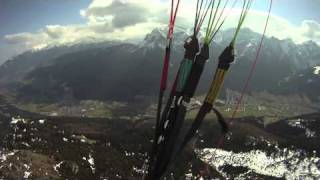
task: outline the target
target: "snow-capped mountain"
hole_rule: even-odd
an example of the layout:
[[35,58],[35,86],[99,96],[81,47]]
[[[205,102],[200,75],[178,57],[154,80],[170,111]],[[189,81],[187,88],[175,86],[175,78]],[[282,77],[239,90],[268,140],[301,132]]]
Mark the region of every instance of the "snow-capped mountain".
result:
[[[163,49],[166,47],[167,43],[167,31],[169,31],[165,28],[156,28],[150,33],[145,36],[144,40],[140,43],[139,44],[140,48],[144,48],[149,49],[159,48]],[[184,31],[178,29],[178,30],[175,31],[174,36],[172,43],[172,46],[171,46],[173,50],[177,50],[181,51],[183,50],[183,46],[182,46],[189,35]]]
[[[110,89],[119,89],[124,83],[130,91],[121,92],[131,96],[142,95],[154,95],[159,79],[166,42],[167,29],[153,29],[141,42],[136,44],[121,42],[107,42],[94,44],[76,45],[69,47],[58,47],[35,52],[27,52],[7,62],[0,67],[0,82],[8,84],[20,84],[19,87],[27,85],[33,87],[30,89],[22,89],[26,92],[30,92],[34,95],[44,93],[38,92],[50,87],[49,93],[52,89],[60,89],[62,92],[66,85],[71,86],[66,89],[73,89],[75,84],[86,84],[82,82],[73,82],[77,79],[87,79],[88,85],[76,88],[84,90],[87,93],[92,91],[85,88],[101,87],[101,83],[106,84],[115,83],[113,87],[106,86],[107,89],[100,88],[102,97]],[[309,69],[320,64],[320,47],[311,41],[303,44],[296,44],[290,40],[280,40],[273,37],[265,39],[256,71],[249,90],[254,91],[262,91],[267,90],[275,93],[279,93],[279,88],[284,79],[305,69]],[[237,90],[241,88],[254,59],[261,35],[248,29],[244,29],[240,32],[236,47],[236,62],[232,67],[225,82],[225,87]],[[234,32],[232,28],[218,34],[212,45],[210,55],[210,59],[207,64],[198,89],[198,93],[204,93],[212,80],[212,76],[216,65],[217,59],[224,47],[228,45]],[[183,56],[184,52],[183,44],[190,34],[178,28],[175,30],[172,48],[170,72],[169,78],[173,78],[176,71]],[[77,72],[76,67],[87,69],[80,74]],[[141,86],[137,87],[133,82],[145,82]],[[96,97],[98,93],[92,94],[86,97]],[[88,69],[88,67],[96,68],[95,71]],[[53,82],[56,85],[51,86],[49,82]],[[96,73],[102,73],[97,78]],[[41,86],[35,84],[42,82]],[[59,85],[59,88],[52,88]],[[286,92],[290,90],[284,88]],[[120,91],[116,93],[120,96]]]
[[[276,63],[280,61],[288,63],[295,71],[302,70],[307,68],[312,67],[320,63],[320,48],[315,42],[311,41],[306,42],[301,44],[297,44],[290,39],[279,40],[279,39],[272,37],[270,38],[266,38],[263,45],[263,51],[271,56],[272,56],[273,54],[274,58],[270,59],[270,63]],[[245,28],[246,29],[241,30],[237,41],[237,45],[236,49],[237,53],[237,56],[242,56],[246,57],[249,61],[252,60],[257,50],[258,45],[261,38],[261,35],[250,30]],[[147,34],[145,38],[140,45],[141,47],[148,48],[164,48],[166,44],[167,29],[154,29],[151,33]],[[228,45],[234,33],[234,29],[230,29],[218,33],[214,40],[213,51],[220,46],[224,47]],[[178,50],[183,50],[182,46],[186,38],[190,35],[181,29],[176,29],[174,36],[173,43],[172,47]],[[217,50],[218,52],[221,50]]]
[[147,34],[142,42],[139,44],[141,48],[152,48],[150,49],[157,48],[165,48],[166,44],[166,33],[164,29],[154,29],[151,33]]

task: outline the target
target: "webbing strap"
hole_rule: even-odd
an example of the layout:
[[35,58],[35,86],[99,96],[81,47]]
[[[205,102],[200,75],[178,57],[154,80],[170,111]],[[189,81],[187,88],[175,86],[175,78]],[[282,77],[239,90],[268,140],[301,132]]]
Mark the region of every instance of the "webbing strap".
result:
[[[163,101],[163,97],[166,89],[167,89],[167,83],[168,79],[169,67],[171,51],[171,47],[174,29],[178,10],[180,4],[180,0],[177,0],[176,7],[175,4],[175,0],[171,0],[171,6],[169,28],[167,36],[167,44],[166,44],[164,60],[162,70],[160,82],[160,89],[159,93],[157,109],[156,120],[155,141],[156,140],[160,130],[159,129],[161,122],[161,114]],[[150,153],[150,162],[151,164],[154,160],[155,153],[157,152],[157,144],[153,143],[152,149]],[[149,169],[147,170],[150,170],[151,166],[149,164]]]
[[176,91],[178,92],[182,92],[183,89],[189,76],[192,66],[193,62],[193,60],[188,59],[184,59],[181,63],[179,73],[177,84]]

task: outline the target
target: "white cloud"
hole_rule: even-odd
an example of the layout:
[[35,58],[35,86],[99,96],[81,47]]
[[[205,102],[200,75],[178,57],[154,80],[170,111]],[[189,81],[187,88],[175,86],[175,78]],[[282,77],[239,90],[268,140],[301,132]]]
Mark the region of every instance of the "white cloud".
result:
[[158,0],[93,0],[87,9],[80,10],[80,15],[88,21],[84,24],[79,24],[62,26],[60,25],[48,25],[36,32],[29,32],[7,35],[3,38],[10,44],[24,45],[23,50],[28,49],[36,49],[54,45],[71,44],[82,42],[88,42],[110,40],[123,40],[142,37],[148,32],[149,32],[154,28],[162,25],[162,20],[168,18],[166,4]]
[[[169,20],[169,1],[153,0],[93,0],[87,9],[80,10],[80,15],[88,21],[84,24],[79,24],[63,26],[59,25],[49,25],[36,32],[30,33],[31,32],[8,35],[4,37],[9,44],[23,45],[27,49],[35,49],[49,46],[67,44],[72,44],[82,42],[88,42],[110,40],[121,40],[142,38],[147,33],[153,29],[160,26],[165,26]],[[320,24],[315,21],[303,21],[300,26],[295,26],[285,19],[272,14],[267,34],[267,36],[273,36],[280,39],[291,38],[297,43],[301,43],[309,40],[313,40],[320,44]],[[195,8],[194,2],[182,1],[176,24],[181,27],[187,28],[191,28],[194,20]],[[258,11],[251,11],[249,14],[244,26],[249,28],[256,32],[262,33],[267,13]],[[238,20],[240,11],[239,9],[232,10],[224,28],[234,27]]]
[[320,24],[315,21],[309,20],[307,20],[303,22],[302,27],[302,31],[304,35],[305,36],[310,38],[311,39],[315,40],[316,42],[320,42]]
[[95,18],[96,21],[100,19],[102,20],[100,21],[108,20],[108,18],[111,18],[112,26],[116,27],[117,28],[121,28],[132,25],[147,21],[147,15],[150,11],[146,8],[133,3],[127,3],[119,1],[113,1],[109,6],[101,7],[94,7],[90,8],[82,14],[86,17],[90,17]]
[[[289,38],[293,40],[293,41],[297,43],[301,43],[312,40],[319,44],[320,44],[320,25],[318,22],[310,20],[305,20],[298,26],[291,23],[287,20],[281,17],[275,15],[271,15],[268,26],[267,32],[266,36],[273,36],[279,39],[285,39]],[[256,32],[262,33],[264,28],[267,16],[267,12],[251,11],[243,27],[247,27]],[[236,17],[238,17],[240,13],[232,14],[231,19],[235,22],[229,21],[229,23],[235,24]]]

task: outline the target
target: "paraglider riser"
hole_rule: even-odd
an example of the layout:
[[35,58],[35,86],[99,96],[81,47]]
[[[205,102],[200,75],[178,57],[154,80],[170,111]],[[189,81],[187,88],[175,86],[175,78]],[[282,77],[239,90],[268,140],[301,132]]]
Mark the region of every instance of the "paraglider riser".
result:
[[184,97],[184,101],[189,102],[190,102],[190,100],[194,95],[199,82],[204,68],[206,62],[209,58],[209,47],[206,43],[201,49],[200,54],[197,55],[193,64],[188,80],[183,92]]

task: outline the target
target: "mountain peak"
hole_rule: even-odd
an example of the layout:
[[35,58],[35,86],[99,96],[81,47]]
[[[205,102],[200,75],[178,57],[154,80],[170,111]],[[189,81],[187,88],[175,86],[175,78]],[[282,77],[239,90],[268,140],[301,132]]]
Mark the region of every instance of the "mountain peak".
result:
[[[156,28],[146,35],[144,39],[140,45],[140,47],[149,48],[155,48],[155,47],[164,49],[166,45],[166,40],[167,36],[168,28]],[[183,43],[187,37],[187,33],[183,31],[180,29],[176,28],[174,34],[173,42],[174,46],[173,47],[174,49],[177,44],[179,46],[183,44]]]
[[166,36],[165,29],[156,28],[151,31],[151,32],[146,35],[144,39],[140,45],[140,47],[144,47],[151,48],[157,47],[164,48],[166,39]]

